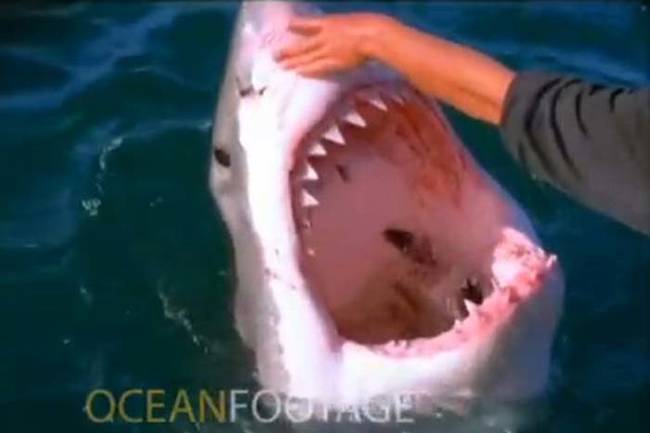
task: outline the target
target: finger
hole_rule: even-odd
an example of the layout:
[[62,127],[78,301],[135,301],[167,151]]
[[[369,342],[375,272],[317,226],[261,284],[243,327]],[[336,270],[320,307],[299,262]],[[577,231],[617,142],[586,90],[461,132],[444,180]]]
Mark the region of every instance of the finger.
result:
[[337,72],[341,71],[343,68],[341,64],[329,58],[324,58],[295,68],[294,67],[294,71],[300,75],[307,77],[313,78],[317,78],[321,77]]
[[281,60],[305,54],[311,51],[318,49],[323,44],[319,39],[311,38],[306,38],[295,42],[282,48],[278,49],[274,55],[276,60]]
[[287,69],[294,69],[298,67],[302,67],[329,57],[325,49],[318,49],[320,50],[311,51],[305,54],[298,56],[287,58],[280,62],[281,66]]
[[305,35],[314,34],[318,32],[322,29],[323,25],[323,18],[318,18],[293,17],[289,22],[288,29],[292,32]]

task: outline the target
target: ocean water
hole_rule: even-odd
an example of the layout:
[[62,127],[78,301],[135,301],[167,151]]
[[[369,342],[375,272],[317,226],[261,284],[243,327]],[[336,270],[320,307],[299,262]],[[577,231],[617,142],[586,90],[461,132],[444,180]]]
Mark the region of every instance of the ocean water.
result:
[[[253,366],[233,327],[229,241],[207,187],[211,121],[237,4],[228,2],[96,2],[38,6],[0,5],[0,414],[0,430],[7,432],[285,432],[293,427],[280,423],[261,425],[248,416],[231,423],[192,424],[181,416],[177,422],[160,424],[92,423],[84,409],[86,397],[93,389],[255,389]],[[553,371],[547,397],[514,409],[491,408],[465,421],[446,414],[414,425],[364,429],[357,426],[315,426],[313,431],[494,432],[521,431],[576,433],[647,431],[649,403],[648,291],[650,279],[650,244],[641,236],[582,207],[549,187],[531,180],[503,151],[497,131],[448,109],[448,114],[464,141],[489,172],[515,196],[530,215],[546,247],[558,254],[566,275],[566,304],[553,352]],[[414,25],[483,50],[515,68],[538,68],[577,74],[599,81],[635,85],[649,83],[649,11],[639,3],[552,2],[526,4],[484,1],[469,3],[414,2],[323,4],[325,11],[368,10],[384,11]]]

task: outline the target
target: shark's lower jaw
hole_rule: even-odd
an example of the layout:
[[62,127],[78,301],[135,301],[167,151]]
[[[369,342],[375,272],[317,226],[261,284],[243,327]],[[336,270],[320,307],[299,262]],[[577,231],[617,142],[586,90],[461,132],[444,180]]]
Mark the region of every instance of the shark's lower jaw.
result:
[[[495,332],[507,322],[517,308],[537,291],[552,260],[523,234],[481,214],[486,208],[481,202],[488,188],[481,188],[477,168],[456,148],[453,136],[438,109],[409,86],[399,83],[382,83],[357,88],[344,95],[304,139],[296,151],[290,182],[294,220],[300,246],[299,256],[301,270],[312,295],[323,304],[343,340],[363,345],[378,353],[393,357],[429,356],[440,351],[453,349]],[[485,230],[470,230],[477,223],[487,225]]]

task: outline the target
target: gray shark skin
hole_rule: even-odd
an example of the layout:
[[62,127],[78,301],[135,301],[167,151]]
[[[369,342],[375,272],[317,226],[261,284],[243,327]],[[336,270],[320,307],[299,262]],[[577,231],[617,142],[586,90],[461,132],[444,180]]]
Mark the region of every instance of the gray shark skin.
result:
[[380,396],[414,393],[425,394],[440,407],[454,407],[480,398],[511,401],[540,395],[547,384],[552,339],[561,313],[564,287],[556,257],[543,250],[526,215],[505,191],[479,167],[461,143],[436,102],[417,91],[392,72],[375,63],[325,79],[307,79],[279,67],[273,60],[272,51],[296,37],[286,30],[288,19],[295,14],[307,15],[320,13],[310,6],[295,2],[253,2],[244,2],[238,17],[214,122],[210,186],[232,238],[237,279],[234,320],[244,343],[254,352],[259,382],[265,389],[332,407],[359,405]]

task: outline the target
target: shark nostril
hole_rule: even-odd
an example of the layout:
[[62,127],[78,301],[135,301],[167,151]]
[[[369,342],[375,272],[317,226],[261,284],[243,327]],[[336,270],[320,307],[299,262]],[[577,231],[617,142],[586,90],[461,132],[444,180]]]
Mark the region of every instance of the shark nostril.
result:
[[222,166],[226,167],[230,167],[231,165],[231,159],[230,154],[221,148],[217,147],[216,147],[213,152],[214,157],[217,162]]

